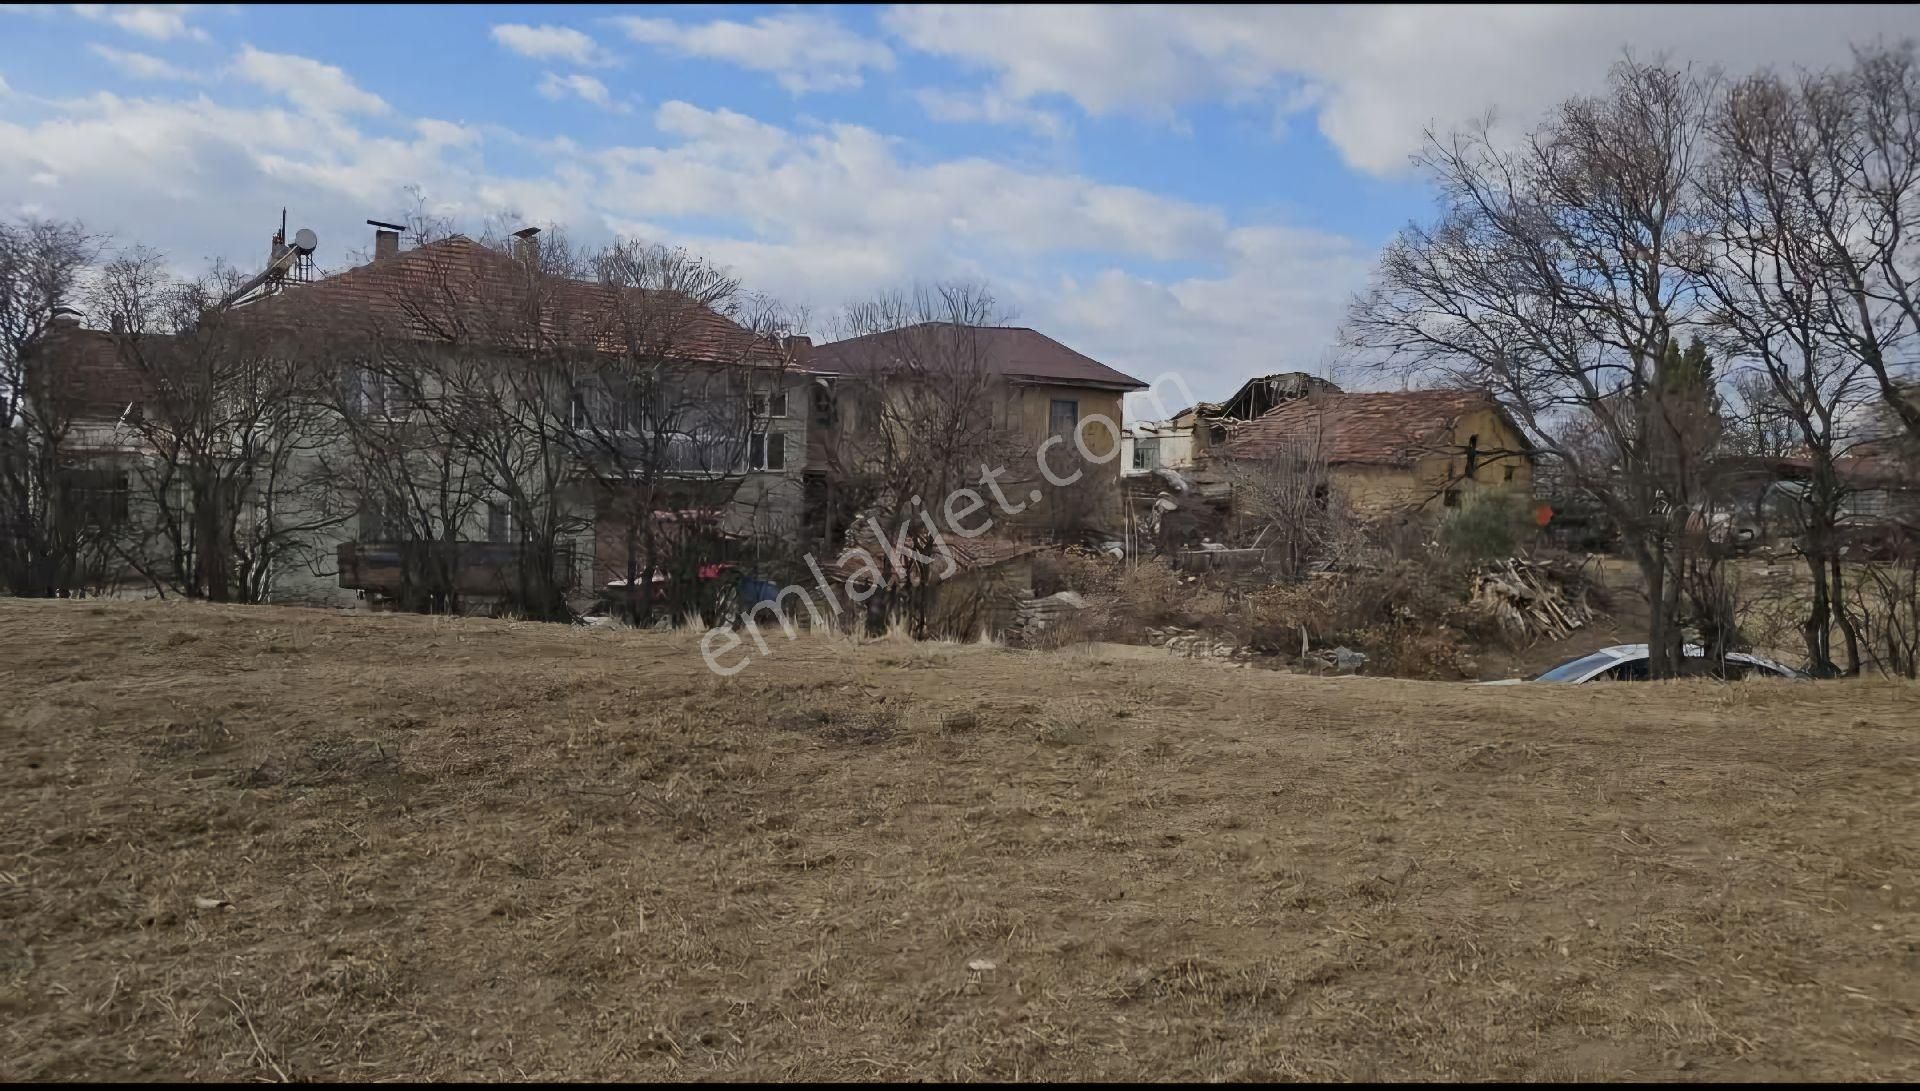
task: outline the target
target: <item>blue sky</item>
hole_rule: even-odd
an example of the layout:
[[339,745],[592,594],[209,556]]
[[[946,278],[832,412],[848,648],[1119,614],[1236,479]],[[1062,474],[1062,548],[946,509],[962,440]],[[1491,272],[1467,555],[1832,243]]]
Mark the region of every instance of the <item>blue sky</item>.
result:
[[1757,7],[1738,20],[1710,7],[1079,8],[690,6],[289,7],[0,4],[0,214],[75,217],[125,243],[158,247],[186,272],[215,259],[257,265],[281,206],[320,233],[322,266],[350,265],[370,243],[364,219],[402,216],[415,185],[433,209],[474,227],[489,216],[563,225],[585,242],[625,235],[687,245],[733,267],[753,288],[810,311],[821,334],[839,306],[891,286],[955,276],[986,280],[1016,319],[1148,380],[1177,372],[1195,397],[1220,398],[1251,373],[1336,367],[1338,321],[1382,245],[1431,200],[1407,162],[1425,130],[1492,112],[1512,129],[1567,95],[1597,90],[1622,48],[1725,68],[1838,62],[1853,42],[1920,35],[1913,8]]

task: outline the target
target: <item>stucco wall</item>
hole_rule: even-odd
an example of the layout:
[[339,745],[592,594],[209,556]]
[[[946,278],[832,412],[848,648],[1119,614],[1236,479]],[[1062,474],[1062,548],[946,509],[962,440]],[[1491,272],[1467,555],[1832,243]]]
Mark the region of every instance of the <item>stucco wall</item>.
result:
[[[1458,489],[1462,503],[1476,490],[1497,489],[1528,497],[1532,492],[1532,461],[1523,454],[1524,440],[1489,409],[1463,416],[1449,436],[1435,444],[1442,452],[1420,459],[1411,466],[1339,465],[1332,468],[1331,477],[1357,511],[1373,514],[1404,507],[1444,508],[1446,491]],[[1467,476],[1465,448],[1474,437],[1480,455],[1472,477]]]

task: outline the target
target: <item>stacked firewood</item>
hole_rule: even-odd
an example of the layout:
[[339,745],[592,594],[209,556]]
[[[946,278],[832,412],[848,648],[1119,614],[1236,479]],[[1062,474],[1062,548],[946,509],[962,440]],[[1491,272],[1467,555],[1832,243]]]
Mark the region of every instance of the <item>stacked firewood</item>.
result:
[[1474,573],[1472,602],[1495,617],[1509,635],[1525,643],[1563,638],[1593,620],[1597,613],[1590,600],[1589,583],[1577,569],[1515,558],[1483,565]]

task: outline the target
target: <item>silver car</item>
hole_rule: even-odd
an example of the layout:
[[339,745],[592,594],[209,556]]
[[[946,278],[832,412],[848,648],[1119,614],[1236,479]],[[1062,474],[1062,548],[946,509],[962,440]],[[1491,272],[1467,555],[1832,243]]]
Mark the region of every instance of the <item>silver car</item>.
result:
[[[1596,681],[1644,681],[1649,679],[1649,650],[1645,643],[1607,647],[1561,664],[1531,679],[1510,679],[1486,684],[1518,684],[1525,682],[1580,684]],[[1689,644],[1682,649],[1688,661],[1683,672],[1689,676],[1710,676],[1731,679],[1766,677],[1802,679],[1806,676],[1791,668],[1759,656],[1741,652],[1727,653],[1724,664],[1716,670],[1701,646]]]

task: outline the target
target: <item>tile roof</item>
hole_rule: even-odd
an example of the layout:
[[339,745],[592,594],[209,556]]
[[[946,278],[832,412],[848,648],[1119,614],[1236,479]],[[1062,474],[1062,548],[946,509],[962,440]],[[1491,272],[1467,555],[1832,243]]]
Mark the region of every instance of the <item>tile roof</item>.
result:
[[829,374],[887,374],[976,357],[988,372],[1019,380],[1131,390],[1145,389],[1148,384],[1086,356],[1030,328],[1002,326],[964,326],[951,323],[931,322],[824,344],[814,348],[808,370]]
[[[1042,550],[1040,545],[989,536],[969,539],[948,533],[940,536],[945,545],[945,555],[939,542],[913,541],[899,548],[898,559],[911,563],[913,558],[905,556],[909,550],[931,559],[930,571],[936,574],[946,572],[947,554],[952,556],[956,574],[987,568]],[[907,577],[906,567],[890,556],[888,547],[876,539],[870,527],[863,526],[856,529],[842,552],[825,565],[823,571],[837,583],[869,570],[863,559],[852,551],[857,548],[866,550],[889,578],[899,581]],[[894,542],[895,531],[888,534],[889,542]]]
[[1498,404],[1485,390],[1417,390],[1396,392],[1322,394],[1285,403],[1250,422],[1235,426],[1225,449],[1229,458],[1259,458],[1298,443],[1318,441],[1332,464],[1407,465],[1448,445],[1450,428],[1466,413],[1490,408],[1500,412]]
[[116,420],[133,404],[144,400],[144,382],[138,371],[123,360],[113,335],[105,331],[55,326],[34,350],[28,366],[50,368],[51,395],[59,404],[59,411],[78,420]]
[[[529,278],[520,259],[461,235],[404,251],[234,309],[234,317],[284,330],[354,331],[423,340],[535,344],[565,343],[617,352],[632,346],[673,358],[717,363],[776,362],[780,348],[703,304],[676,293],[606,286],[600,283],[554,277]],[[537,334],[521,317],[538,304]],[[619,307],[622,295],[637,306]]]

